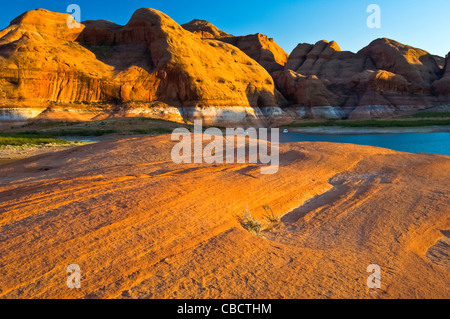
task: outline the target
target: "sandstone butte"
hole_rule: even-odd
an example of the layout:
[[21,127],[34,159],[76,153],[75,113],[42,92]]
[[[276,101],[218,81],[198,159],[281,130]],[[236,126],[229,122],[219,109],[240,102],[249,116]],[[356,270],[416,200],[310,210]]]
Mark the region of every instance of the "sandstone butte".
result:
[[377,39],[357,53],[342,51],[335,41],[320,41],[315,44],[299,44],[289,55],[271,39],[264,35],[233,36],[202,20],[195,20],[181,26],[166,15],[153,9],[138,9],[124,27],[105,20],[83,22],[80,29],[69,29],[65,23],[70,15],[39,9],[27,12],[13,20],[10,26],[0,32],[0,108],[32,109],[41,118],[56,118],[86,120],[110,116],[145,116],[180,121],[202,118],[209,124],[231,125],[240,124],[266,125],[291,122],[305,117],[346,118],[367,118],[386,117],[438,106],[449,107],[450,101],[448,59],[431,55],[427,52],[389,39]]
[[[425,51],[405,45],[390,39],[383,38],[375,40],[366,47],[356,53],[341,50],[336,42],[320,41],[314,45],[308,44],[299,44],[291,54],[283,72],[274,76],[283,82],[278,83],[280,91],[296,103],[301,102],[300,107],[322,107],[317,112],[329,117],[344,118],[391,116],[407,111],[411,111],[438,106],[446,106],[450,105],[448,93],[443,90],[433,89],[433,85],[442,77],[443,71],[439,65],[440,61]],[[304,87],[312,94],[303,95]],[[333,106],[333,108],[323,108],[323,106]]]
[[225,32],[220,30],[208,21],[196,19],[188,23],[182,25],[183,28],[196,34],[203,38],[212,38],[232,44],[237,47],[264,67],[267,71],[272,72],[283,69],[288,59],[289,55],[276,43],[275,43],[273,38],[269,38],[265,35],[261,34],[257,34],[245,36],[234,36],[230,35]]
[[175,114],[189,118],[195,117],[239,122],[249,118],[258,121],[262,116],[260,108],[278,107],[274,92],[274,83],[268,72],[256,62],[234,46],[213,40],[204,40],[184,29],[166,15],[153,9],[138,9],[125,26],[119,26],[107,21],[87,21],[78,29],[69,29],[65,22],[70,15],[39,9],[27,12],[12,21],[10,26],[0,33],[0,78],[1,84],[0,97],[8,102],[12,100],[25,101],[33,105],[46,101],[69,103],[82,101],[93,102],[146,102],[148,107],[141,112]]
[[[177,165],[172,162],[170,155],[175,142],[170,141],[170,135],[103,142],[36,156],[0,166],[0,298],[390,298],[449,298],[450,264],[448,256],[450,241],[450,162],[448,156],[403,153],[379,148],[347,144],[315,143],[281,144],[280,149],[280,169],[276,175],[261,175],[259,164],[231,164],[221,165],[195,164]],[[263,205],[269,205],[276,215],[283,215],[281,223],[267,226],[260,238],[242,228],[235,216],[248,208],[256,218],[262,220]],[[81,289],[66,288],[67,266],[75,263],[81,267]],[[370,290],[367,286],[367,266],[377,263],[381,268],[381,289]]]

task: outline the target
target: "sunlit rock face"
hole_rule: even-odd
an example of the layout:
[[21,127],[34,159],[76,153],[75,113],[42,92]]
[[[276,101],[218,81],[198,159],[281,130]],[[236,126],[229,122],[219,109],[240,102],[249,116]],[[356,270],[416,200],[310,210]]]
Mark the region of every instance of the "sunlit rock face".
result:
[[[274,83],[268,72],[255,61],[234,46],[213,40],[204,40],[183,28],[165,14],[152,9],[138,9],[124,27],[105,21],[90,21],[83,23],[80,29],[69,29],[65,23],[69,15],[40,9],[27,12],[12,21],[11,25],[0,33],[0,98],[12,101],[24,100],[44,103],[51,101],[60,103],[83,102],[93,103],[98,102],[119,103],[159,101],[180,110],[180,114],[190,114],[192,108],[230,108],[252,109],[278,106]],[[224,113],[218,110],[217,114]]]
[[42,113],[45,109],[46,108],[0,108],[0,120],[6,121],[9,120],[24,120],[36,117],[37,116]]
[[[144,8],[136,11],[124,27],[105,20],[83,22],[80,28],[68,28],[67,21],[69,15],[40,9],[26,12],[12,21],[8,27],[0,32],[0,107],[9,109],[30,108],[19,116],[17,111],[3,111],[3,119],[18,117],[34,117],[70,120],[91,120],[101,116],[145,116],[184,122],[200,118],[210,124],[233,125],[240,124],[273,125],[308,118],[364,118],[387,117],[409,113],[423,109],[450,105],[450,75],[448,59],[431,55],[427,52],[389,39],[377,39],[357,53],[342,51],[336,42],[320,41],[315,44],[299,44],[289,56],[272,38],[263,35],[233,36],[202,20],[196,20],[181,26],[165,14],[153,9]],[[47,112],[35,111],[50,108]]]
[[244,36],[233,36],[219,29],[208,21],[196,19],[188,23],[182,25],[183,28],[203,38],[216,39],[234,45],[260,64],[262,66],[270,73],[276,71],[282,70],[286,63],[289,56],[274,40],[274,39],[260,33]]

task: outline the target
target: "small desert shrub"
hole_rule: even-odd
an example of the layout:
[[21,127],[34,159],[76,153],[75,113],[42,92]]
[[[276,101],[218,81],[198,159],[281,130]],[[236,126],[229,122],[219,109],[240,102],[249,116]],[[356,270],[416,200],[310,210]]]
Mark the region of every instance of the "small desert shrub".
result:
[[271,208],[267,205],[266,205],[262,207],[266,210],[266,215],[265,213],[264,217],[268,222],[273,223],[279,223],[281,220],[281,216],[276,216]]
[[257,236],[261,236],[262,231],[263,227],[262,223],[253,217],[250,212],[246,212],[248,213],[242,213],[241,215],[237,216],[238,220],[244,229]]

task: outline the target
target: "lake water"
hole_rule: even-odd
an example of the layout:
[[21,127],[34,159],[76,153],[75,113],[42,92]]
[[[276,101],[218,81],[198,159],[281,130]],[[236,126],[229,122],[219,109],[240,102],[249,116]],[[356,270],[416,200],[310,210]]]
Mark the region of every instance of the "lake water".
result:
[[450,133],[415,133],[393,134],[378,134],[356,135],[338,135],[316,134],[309,134],[290,132],[285,134],[281,132],[280,137],[280,143],[301,142],[324,142],[347,143],[380,147],[399,151],[415,153],[430,153],[435,154],[450,155]]

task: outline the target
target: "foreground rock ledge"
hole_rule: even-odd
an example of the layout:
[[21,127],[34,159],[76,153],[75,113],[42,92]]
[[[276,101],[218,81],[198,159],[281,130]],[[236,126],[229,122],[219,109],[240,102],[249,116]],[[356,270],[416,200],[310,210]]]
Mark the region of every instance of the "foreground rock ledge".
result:
[[[39,156],[0,166],[0,297],[7,298],[449,298],[450,271],[443,241],[448,240],[450,197],[449,184],[450,156],[402,153],[379,148],[329,143],[301,143],[281,145],[281,166],[278,174],[262,176],[257,165],[175,165],[170,158],[171,143],[169,135],[99,143]],[[263,238],[254,236],[242,228],[233,216],[248,207],[259,219],[264,212],[262,206],[268,204],[276,214],[286,214],[280,224],[266,229]],[[368,291],[366,267],[374,262],[382,268],[382,289]],[[82,274],[82,288],[70,290],[66,286],[66,267],[71,264],[79,264]]]

